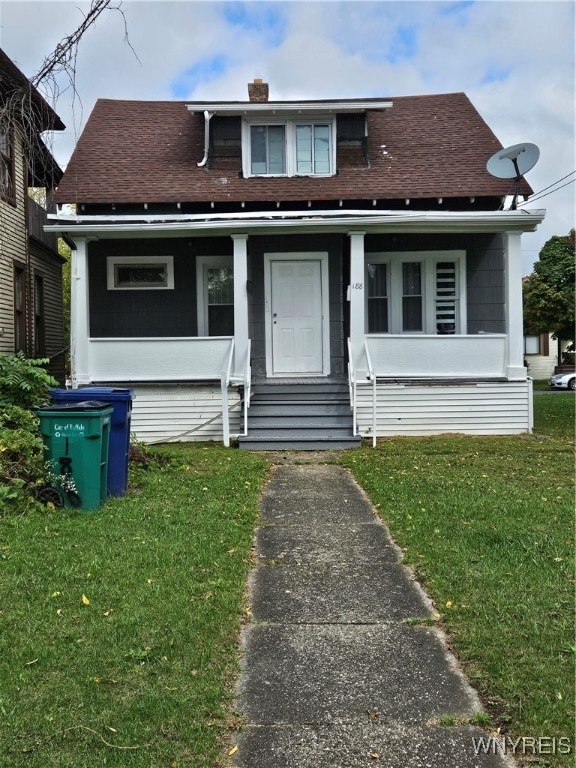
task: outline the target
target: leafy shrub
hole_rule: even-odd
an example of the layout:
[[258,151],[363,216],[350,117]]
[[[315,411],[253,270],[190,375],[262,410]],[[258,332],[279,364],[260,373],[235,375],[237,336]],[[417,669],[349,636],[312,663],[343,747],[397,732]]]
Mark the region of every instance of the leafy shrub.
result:
[[34,496],[36,490],[44,481],[45,471],[43,442],[39,432],[38,419],[34,413],[16,405],[0,404],[0,508],[6,513],[10,512],[23,513],[39,506]]
[[45,370],[44,366],[48,363],[48,359],[35,359],[27,358],[23,353],[19,352],[15,354],[0,354],[0,405],[15,405],[25,408],[29,408],[46,403],[49,399],[49,389],[58,385],[57,381]]

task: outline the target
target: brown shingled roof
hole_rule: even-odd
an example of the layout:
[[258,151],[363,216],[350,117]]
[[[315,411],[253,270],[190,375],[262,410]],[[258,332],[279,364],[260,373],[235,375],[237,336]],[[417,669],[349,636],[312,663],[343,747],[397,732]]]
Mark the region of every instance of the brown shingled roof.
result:
[[[184,102],[99,100],[89,118],[56,194],[57,203],[123,203],[220,202],[278,200],[282,201],[475,197],[500,197],[510,193],[512,181],[493,178],[486,170],[487,159],[502,146],[463,92],[439,95],[392,98],[392,109],[368,112],[368,168],[342,168],[336,177],[240,178],[239,174],[196,166],[203,156],[204,120],[202,115],[189,113]],[[531,188],[523,181],[522,192],[529,195]]]

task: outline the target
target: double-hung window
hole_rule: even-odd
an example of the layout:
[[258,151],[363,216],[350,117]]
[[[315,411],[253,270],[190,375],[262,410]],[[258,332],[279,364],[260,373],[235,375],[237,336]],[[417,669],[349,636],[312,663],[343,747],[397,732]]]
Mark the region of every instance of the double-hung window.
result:
[[285,138],[285,125],[252,125],[250,133],[251,168],[251,175],[286,175]]
[[246,176],[260,176],[333,175],[335,171],[335,142],[334,138],[335,124],[334,120],[295,120],[287,119],[278,121],[244,122],[244,172]]
[[368,254],[366,258],[366,320],[368,333],[416,333],[449,335],[465,333],[466,325],[465,284],[465,253],[461,251],[441,252]]
[[198,336],[234,336],[234,282],[232,257],[200,256],[197,259],[197,295],[198,317]]

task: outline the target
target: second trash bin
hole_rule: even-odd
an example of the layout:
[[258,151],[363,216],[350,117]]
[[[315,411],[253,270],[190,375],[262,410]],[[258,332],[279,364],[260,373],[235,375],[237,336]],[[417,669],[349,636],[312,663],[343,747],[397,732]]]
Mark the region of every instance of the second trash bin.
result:
[[128,467],[132,402],[134,398],[134,390],[129,388],[97,387],[85,387],[76,390],[58,389],[51,389],[50,395],[54,403],[73,403],[88,400],[96,400],[109,404],[113,410],[110,432],[108,478],[108,494],[114,496],[121,496],[126,493],[128,484]]
[[98,508],[107,496],[107,481],[109,438],[112,408],[105,403],[90,401],[42,406],[36,409],[40,420],[40,429],[44,442],[47,460],[50,462],[52,475],[56,478],[54,487],[61,491],[65,507],[88,510]]

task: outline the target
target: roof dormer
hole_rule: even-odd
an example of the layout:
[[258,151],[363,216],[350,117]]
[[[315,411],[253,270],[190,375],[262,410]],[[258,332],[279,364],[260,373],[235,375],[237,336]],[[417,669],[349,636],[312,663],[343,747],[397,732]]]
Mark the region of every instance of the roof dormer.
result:
[[385,110],[392,107],[392,102],[375,99],[295,101],[268,101],[269,88],[267,83],[257,79],[248,85],[249,102],[193,103],[186,106],[193,113],[203,112],[205,119],[205,153],[200,166],[220,167],[220,159],[228,166],[239,161],[239,170],[245,178],[256,177],[333,176],[341,165],[365,165],[367,132],[366,111]]

